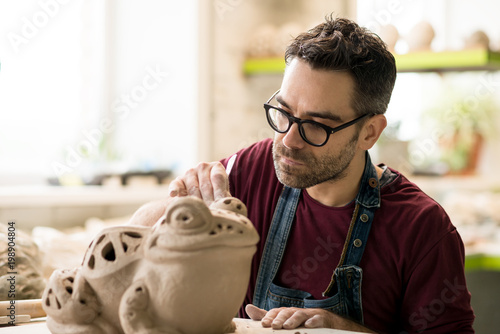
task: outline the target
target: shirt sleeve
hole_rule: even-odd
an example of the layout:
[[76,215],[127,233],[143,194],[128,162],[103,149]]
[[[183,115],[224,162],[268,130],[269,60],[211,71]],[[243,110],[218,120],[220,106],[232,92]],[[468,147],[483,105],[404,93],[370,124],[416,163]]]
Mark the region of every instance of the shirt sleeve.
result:
[[403,321],[403,326],[408,333],[475,333],[472,327],[474,316],[470,303],[470,294],[467,288],[464,270],[464,248],[463,243],[457,231],[453,229],[442,237],[420,260],[409,275],[407,282],[404,286],[401,314]]

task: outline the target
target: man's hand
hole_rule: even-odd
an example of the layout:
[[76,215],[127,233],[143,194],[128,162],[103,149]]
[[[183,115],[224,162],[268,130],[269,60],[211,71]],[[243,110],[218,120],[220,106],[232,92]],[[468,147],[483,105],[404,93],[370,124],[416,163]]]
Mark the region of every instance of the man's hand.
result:
[[143,205],[137,210],[135,212],[130,219],[125,225],[133,225],[149,227],[153,226],[164,214],[167,206],[172,199],[168,198],[167,200],[160,200],[149,202]]
[[190,169],[182,176],[178,177],[170,183],[169,190],[170,197],[185,196],[195,196],[204,200],[209,205],[213,202],[222,198],[231,196],[229,189],[229,183],[228,176],[223,166],[220,162],[214,162],[210,163],[201,163],[194,168]]
[[263,327],[270,327],[274,329],[294,329],[302,326],[306,328],[326,328],[350,330],[354,330],[359,332],[374,333],[366,328],[354,322],[339,316],[333,313],[323,309],[313,308],[309,309],[297,308],[277,308],[267,311],[259,308],[251,304],[247,304],[245,310],[252,320],[260,320]]
[[330,312],[322,309],[282,308],[277,308],[267,311],[259,308],[251,304],[248,304],[245,309],[252,320],[260,320],[263,327],[271,327],[274,329],[293,329],[302,326],[309,328],[334,328],[330,321]]

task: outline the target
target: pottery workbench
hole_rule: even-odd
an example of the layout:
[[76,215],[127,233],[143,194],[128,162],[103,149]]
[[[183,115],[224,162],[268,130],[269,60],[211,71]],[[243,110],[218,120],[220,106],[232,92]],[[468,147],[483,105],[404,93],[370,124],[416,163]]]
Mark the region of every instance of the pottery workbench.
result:
[[[291,330],[273,330],[269,328],[261,328],[260,322],[243,319],[234,319],[237,326],[237,331],[233,334],[267,334],[271,333],[288,334],[329,334],[356,333],[354,332],[330,329],[308,329],[302,328]],[[14,334],[51,334],[44,321],[35,321],[33,322],[16,326],[0,327],[0,333],[4,332]]]

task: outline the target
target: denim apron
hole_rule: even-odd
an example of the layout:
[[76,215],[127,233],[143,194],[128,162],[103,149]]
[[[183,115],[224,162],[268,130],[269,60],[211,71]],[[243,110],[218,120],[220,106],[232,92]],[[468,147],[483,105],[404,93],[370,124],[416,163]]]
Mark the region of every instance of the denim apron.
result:
[[268,310],[281,307],[318,308],[326,309],[345,317],[349,318],[362,324],[363,320],[362,302],[361,297],[362,270],[359,266],[368,238],[375,211],[380,207],[380,187],[376,170],[372,163],[368,152],[366,152],[366,162],[359,191],[355,200],[355,207],[339,263],[333,272],[330,283],[323,293],[325,299],[315,300],[308,292],[277,286],[273,281],[280,265],[301,193],[300,189],[284,187],[276,208],[264,249],[258,274],[253,301],[255,306]]

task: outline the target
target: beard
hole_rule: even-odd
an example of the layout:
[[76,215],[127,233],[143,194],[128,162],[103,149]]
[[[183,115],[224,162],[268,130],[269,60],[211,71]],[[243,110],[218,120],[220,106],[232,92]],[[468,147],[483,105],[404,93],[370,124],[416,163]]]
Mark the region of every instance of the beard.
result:
[[[356,146],[358,139],[358,132],[349,141],[347,145],[340,151],[338,155],[328,155],[319,157],[315,157],[312,153],[299,150],[285,148],[283,144],[275,139],[273,143],[273,158],[276,174],[279,181],[283,184],[289,187],[303,189],[311,187],[324,182],[340,180],[347,175],[348,167],[356,154]],[[304,164],[301,166],[297,167],[284,164],[279,162],[281,157],[289,158]]]

